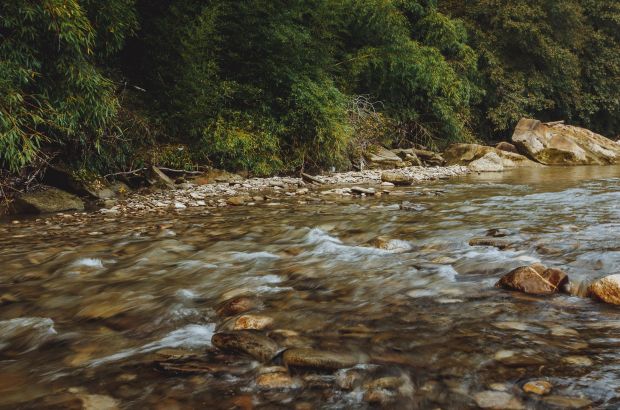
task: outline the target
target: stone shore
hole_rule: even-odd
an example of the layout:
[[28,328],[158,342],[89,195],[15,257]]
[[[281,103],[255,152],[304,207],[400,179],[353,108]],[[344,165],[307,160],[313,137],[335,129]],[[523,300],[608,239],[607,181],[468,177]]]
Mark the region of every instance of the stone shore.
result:
[[[172,210],[181,210],[189,208],[235,206],[255,204],[259,202],[275,203],[279,199],[314,196],[319,198],[326,195],[361,196],[388,194],[392,184],[381,181],[382,170],[368,170],[356,172],[336,173],[314,177],[321,183],[307,183],[302,178],[282,177],[240,179],[224,182],[197,184],[190,181],[177,184],[174,189],[167,189],[146,193],[137,192],[128,194],[126,198],[105,201],[105,207],[99,210],[100,213],[112,215],[126,213]],[[447,167],[408,167],[388,171],[411,178],[413,183],[450,178],[467,174],[470,170],[463,166],[449,166]]]

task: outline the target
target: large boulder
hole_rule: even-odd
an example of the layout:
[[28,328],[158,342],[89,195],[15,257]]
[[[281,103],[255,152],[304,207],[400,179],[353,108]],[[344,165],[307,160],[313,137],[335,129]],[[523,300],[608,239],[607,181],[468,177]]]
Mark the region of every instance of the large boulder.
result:
[[616,275],[611,275],[598,280],[592,283],[589,288],[588,293],[595,298],[609,304],[620,305],[620,274],[614,274]]
[[500,171],[507,169],[526,167],[540,167],[540,165],[533,161],[522,155],[501,150],[493,147],[476,144],[453,144],[444,152],[443,156],[448,165],[464,165],[469,166],[472,170],[481,172],[484,171]]
[[536,120],[524,118],[520,120],[511,139],[521,152],[534,160],[546,165],[601,165],[614,164],[620,162],[620,144],[586,129],[573,126],[569,126],[562,123],[552,123],[546,124]]
[[383,147],[375,146],[364,153],[365,160],[366,158],[368,168],[375,169],[387,169],[400,168],[405,166],[404,162],[398,155],[391,151]]
[[530,266],[523,266],[515,269],[507,274],[499,280],[496,286],[509,290],[514,290],[530,294],[543,295],[555,293],[563,290],[569,282],[568,276],[562,270],[551,268],[547,268],[539,264],[535,264]]
[[77,177],[70,169],[57,165],[51,165],[46,170],[42,179],[45,184],[76,195],[96,199],[107,199],[112,198],[115,194],[113,190],[105,180],[101,179],[94,179],[87,181]]
[[14,202],[15,210],[21,213],[32,213],[34,214],[59,212],[73,210],[84,211],[84,204],[82,200],[76,196],[55,188],[50,188],[46,190],[24,194],[17,197]]

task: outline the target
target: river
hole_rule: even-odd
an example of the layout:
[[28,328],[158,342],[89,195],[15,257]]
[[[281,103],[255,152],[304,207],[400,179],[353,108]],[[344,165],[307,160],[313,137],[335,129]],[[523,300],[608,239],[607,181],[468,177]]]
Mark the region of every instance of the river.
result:
[[[475,175],[395,189],[395,193],[378,198],[337,198],[301,204],[292,199],[277,206],[262,205],[208,210],[187,210],[166,216],[120,217],[91,216],[86,221],[67,218],[63,223],[28,220],[0,225],[0,408],[178,408],[241,409],[320,408],[339,409],[381,407],[385,408],[454,409],[475,408],[481,392],[504,392],[525,408],[616,408],[620,407],[620,309],[585,298],[567,295],[537,297],[496,289],[493,284],[512,268],[537,262],[565,270],[573,282],[584,282],[620,271],[620,167],[578,167],[512,171],[499,174]],[[210,344],[214,333],[232,327],[219,308],[225,300],[244,294],[254,313],[268,322],[260,332],[284,348],[307,348],[357,357],[358,365],[344,370],[282,369],[282,353],[266,364],[241,353],[219,351]],[[490,229],[500,229],[512,246],[505,250],[469,245],[470,238],[485,236]],[[550,396],[538,396],[522,392],[524,382],[543,379],[553,386]],[[285,374],[286,388],[273,389],[256,382],[262,375],[275,371]]]

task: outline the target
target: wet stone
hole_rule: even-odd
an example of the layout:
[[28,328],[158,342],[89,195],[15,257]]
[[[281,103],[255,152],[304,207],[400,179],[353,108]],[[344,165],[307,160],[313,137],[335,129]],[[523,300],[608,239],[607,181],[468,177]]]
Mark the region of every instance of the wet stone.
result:
[[523,387],[523,391],[527,393],[531,393],[537,395],[546,395],[550,393],[552,389],[552,385],[548,382],[543,380],[536,380],[525,383]]
[[345,390],[352,390],[361,385],[364,378],[363,374],[359,370],[353,369],[348,369],[346,370],[342,370],[337,372],[336,377],[336,384],[340,389]]
[[223,317],[230,316],[234,316],[239,314],[244,313],[257,307],[259,303],[256,299],[246,296],[239,296],[228,300],[221,304],[217,310],[217,314]]
[[245,353],[254,358],[262,362],[267,362],[272,360],[276,355],[280,353],[281,349],[277,343],[271,339],[253,331],[243,330],[242,331],[215,333],[212,338],[212,344],[219,349],[226,351],[236,351]]
[[513,290],[531,294],[542,295],[546,295],[558,292],[562,290],[564,286],[568,284],[568,276],[562,271],[558,269],[545,269],[543,272],[539,265],[534,265],[530,266],[525,266],[517,268],[507,274],[498,281],[495,287],[500,287],[509,290]]
[[589,293],[595,298],[609,304],[620,305],[620,274],[614,274],[616,275],[611,275],[598,280],[592,283],[589,288]]
[[328,352],[310,349],[289,349],[283,353],[284,362],[287,366],[292,367],[313,368],[327,370],[337,370],[354,366],[360,362],[359,358],[353,355],[346,353],[342,353]]

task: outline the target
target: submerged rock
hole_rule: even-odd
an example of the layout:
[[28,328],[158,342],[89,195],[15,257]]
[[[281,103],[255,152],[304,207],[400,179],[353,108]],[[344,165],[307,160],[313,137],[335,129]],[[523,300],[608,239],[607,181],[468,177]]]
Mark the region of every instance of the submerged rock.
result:
[[211,340],[213,345],[221,350],[242,352],[262,362],[268,362],[281,352],[280,346],[273,340],[265,336],[255,332],[247,330],[240,330],[242,331],[215,333]]
[[311,368],[327,370],[335,370],[352,367],[361,362],[360,358],[347,353],[342,353],[328,352],[310,349],[288,349],[283,355],[284,363],[290,367],[296,367]]
[[484,238],[472,238],[469,242],[469,246],[485,246],[494,247],[499,249],[504,250],[511,247],[512,243],[508,240],[495,238],[491,237],[486,237]]
[[586,398],[578,397],[571,397],[557,396],[548,396],[543,399],[545,404],[553,407],[551,408],[566,409],[580,409],[588,407],[592,404],[592,401]]
[[50,188],[44,191],[29,193],[18,196],[15,201],[14,205],[17,212],[34,214],[59,212],[73,210],[79,211],[84,210],[84,202],[76,196],[55,188]]
[[588,293],[595,298],[609,304],[620,305],[620,274],[614,274],[595,281],[589,286]]
[[232,316],[243,313],[253,309],[258,306],[259,302],[254,298],[246,296],[239,296],[228,300],[224,302],[219,306],[217,310],[217,314],[222,317]]
[[509,290],[514,290],[526,293],[540,295],[551,294],[562,290],[567,285],[569,280],[567,274],[560,270],[551,268],[543,270],[543,265],[533,265],[531,266],[525,266],[517,268],[507,274],[497,282],[496,287],[500,287]]
[[291,389],[296,388],[300,386],[299,382],[292,378],[288,373],[282,372],[273,372],[259,375],[256,381],[257,386],[263,389]]
[[525,408],[519,399],[508,393],[496,391],[484,391],[474,395],[474,399],[476,403],[480,408],[485,409],[508,410],[520,410]]
[[513,141],[520,151],[537,161],[546,165],[601,165],[618,163],[620,159],[620,144],[586,129],[562,124],[544,124],[537,120],[524,118],[520,120],[512,137]]

